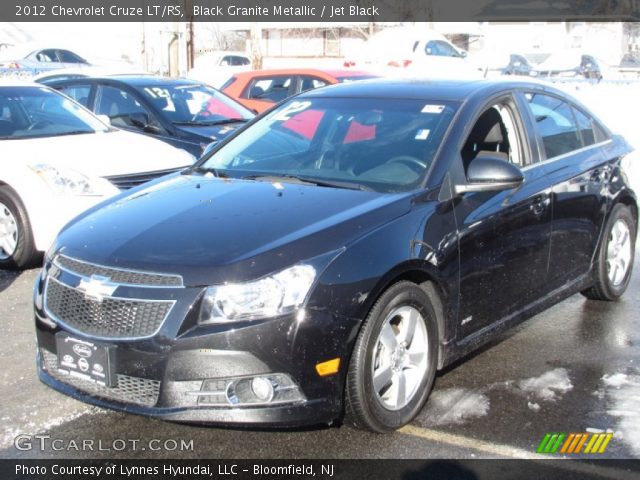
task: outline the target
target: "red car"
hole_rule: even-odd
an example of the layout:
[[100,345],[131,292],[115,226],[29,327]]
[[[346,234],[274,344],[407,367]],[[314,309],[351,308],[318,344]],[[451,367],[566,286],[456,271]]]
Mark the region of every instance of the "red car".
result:
[[222,86],[221,90],[248,108],[260,113],[275,104],[294,94],[332,84],[368,79],[378,77],[368,72],[345,70],[290,69],[279,69],[277,70],[260,70],[236,73]]

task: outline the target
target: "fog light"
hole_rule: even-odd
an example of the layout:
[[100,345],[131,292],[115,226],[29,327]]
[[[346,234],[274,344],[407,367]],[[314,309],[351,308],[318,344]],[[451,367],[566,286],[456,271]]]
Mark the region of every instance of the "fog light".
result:
[[274,393],[274,388],[272,383],[269,379],[262,377],[254,377],[251,383],[251,389],[254,394],[260,401],[265,402],[269,402],[272,400]]
[[305,396],[296,384],[287,374],[279,373],[268,373],[253,377],[241,377],[203,380],[200,391],[190,391],[185,394],[198,397],[198,405],[229,407],[262,406],[301,402],[306,400]]

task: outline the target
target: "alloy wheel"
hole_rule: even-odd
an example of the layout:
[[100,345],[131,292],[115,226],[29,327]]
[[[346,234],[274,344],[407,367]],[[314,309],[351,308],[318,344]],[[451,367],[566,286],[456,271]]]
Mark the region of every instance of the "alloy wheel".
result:
[[14,253],[16,249],[18,237],[18,228],[16,220],[10,209],[2,203],[0,203],[0,260],[5,260],[11,257]]
[[373,354],[372,370],[373,388],[378,399],[386,409],[395,411],[404,408],[412,399],[415,395],[426,374],[428,365],[428,336],[423,316],[417,309],[411,306],[402,306],[391,311],[386,317],[377,339]]

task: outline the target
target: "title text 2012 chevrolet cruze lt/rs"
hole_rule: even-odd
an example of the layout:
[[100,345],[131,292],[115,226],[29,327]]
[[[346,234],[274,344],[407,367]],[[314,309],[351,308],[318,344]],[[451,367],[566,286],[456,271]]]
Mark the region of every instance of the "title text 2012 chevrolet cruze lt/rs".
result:
[[53,388],[93,404],[178,421],[255,425],[300,425],[345,420],[377,432],[393,430],[412,420],[426,401],[437,370],[458,359],[499,332],[567,296],[580,291],[590,299],[615,300],[625,292],[631,274],[638,217],[637,203],[624,171],[631,148],[576,101],[551,88],[534,83],[373,80],[324,88],[299,95],[254,121],[187,170],[130,190],[88,211],[64,228],[48,253],[34,292],[40,378]]

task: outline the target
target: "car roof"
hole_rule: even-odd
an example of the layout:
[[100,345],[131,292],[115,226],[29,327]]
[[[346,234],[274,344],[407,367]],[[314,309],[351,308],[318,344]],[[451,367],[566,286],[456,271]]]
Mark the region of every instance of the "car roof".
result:
[[122,84],[134,86],[142,86],[146,87],[156,85],[160,86],[175,85],[199,85],[203,83],[196,80],[181,78],[160,77],[155,75],[133,74],[113,74],[115,75],[91,76],[84,78],[70,79],[66,80],[52,81],[49,85],[62,85],[66,83],[81,83],[89,80],[101,82],[101,83]]
[[343,83],[312,90],[303,93],[300,97],[336,97],[430,99],[446,101],[456,101],[461,102],[475,96],[489,96],[504,91],[526,88],[553,92],[567,98],[571,97],[548,85],[535,81],[491,79],[466,80],[454,79],[450,80],[442,79],[401,79],[377,78],[357,82]]
[[319,71],[321,71],[336,78],[341,77],[348,77],[371,76],[375,76],[377,77],[380,76],[374,73],[360,70],[344,69],[329,69],[325,70],[323,69]]
[[330,75],[332,74],[328,71],[320,69],[304,68],[291,68],[287,69],[273,69],[253,70],[235,73],[234,76],[237,78],[244,78],[256,76],[275,75]]

